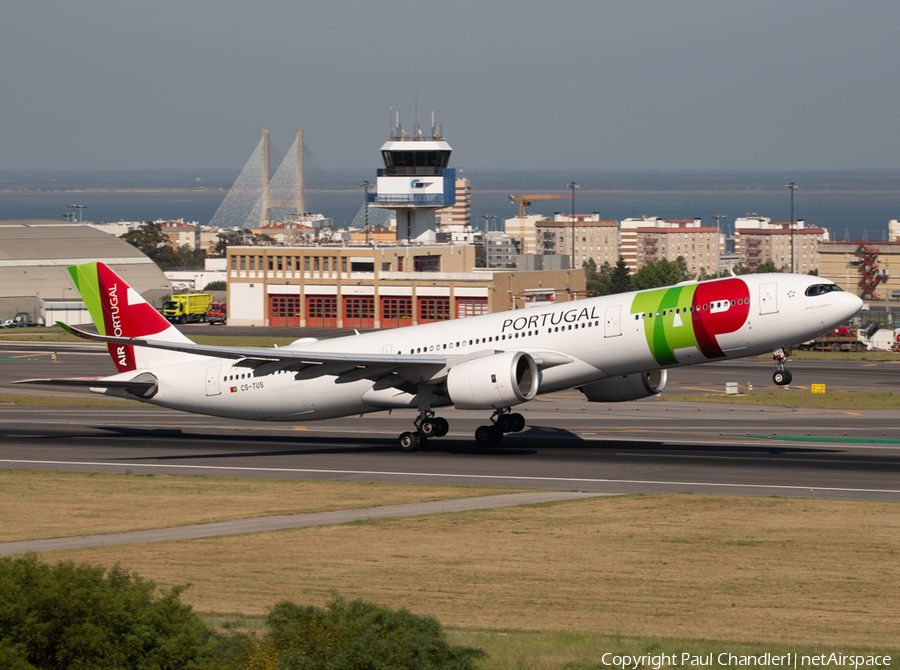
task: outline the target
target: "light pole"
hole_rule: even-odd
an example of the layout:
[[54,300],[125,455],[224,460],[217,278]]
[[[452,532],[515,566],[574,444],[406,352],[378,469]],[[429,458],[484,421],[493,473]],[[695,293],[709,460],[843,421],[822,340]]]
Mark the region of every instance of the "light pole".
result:
[[573,270],[575,266],[575,249],[576,245],[575,238],[575,190],[579,188],[578,184],[572,180],[566,186],[571,189],[572,197],[571,231],[572,237],[572,251],[571,266]]
[[368,190],[371,185],[371,183],[367,180],[358,184],[360,187],[364,188],[365,194],[365,200],[364,204],[365,210],[365,240],[367,245],[369,242],[369,235],[368,212]]
[[[77,210],[82,210],[86,208],[88,206],[80,205],[69,205],[68,208],[76,209]],[[83,221],[83,211],[80,216],[81,217],[76,220],[80,221]],[[74,217],[74,212],[73,214],[73,219]]]
[[794,182],[788,182],[784,188],[790,190],[791,198],[791,220],[790,224],[791,256],[791,273],[795,272],[794,261],[794,212],[793,208],[794,192],[798,187]]
[[716,245],[716,278],[720,277],[720,223],[721,219],[727,218],[727,215],[720,214],[717,212],[710,217],[716,219],[717,234],[715,243]]

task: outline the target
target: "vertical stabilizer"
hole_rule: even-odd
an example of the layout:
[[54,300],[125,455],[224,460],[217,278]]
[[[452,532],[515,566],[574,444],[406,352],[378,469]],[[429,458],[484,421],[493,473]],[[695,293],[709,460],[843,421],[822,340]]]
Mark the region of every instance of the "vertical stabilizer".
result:
[[[100,334],[122,337],[147,337],[157,340],[173,342],[191,342],[188,338],[175,328],[120,277],[103,263],[96,262],[68,267],[77,289],[85,303]],[[163,356],[170,359],[172,354],[148,349],[135,350],[134,346],[109,343],[108,348],[119,373],[149,366]]]

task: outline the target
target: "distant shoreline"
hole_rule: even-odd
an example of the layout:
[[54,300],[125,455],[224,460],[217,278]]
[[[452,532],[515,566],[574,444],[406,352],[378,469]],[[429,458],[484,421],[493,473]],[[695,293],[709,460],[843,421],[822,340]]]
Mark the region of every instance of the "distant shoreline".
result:
[[[16,188],[0,189],[0,194],[6,195],[53,194],[118,195],[187,194],[212,194],[227,193],[229,189],[221,187],[202,187],[192,188],[174,187],[172,188],[97,188],[75,189],[33,189]],[[613,195],[645,194],[662,196],[688,194],[709,195],[766,193],[780,193],[783,188],[762,188],[682,189],[609,189],[589,188],[579,188],[579,193],[601,193]],[[820,189],[806,188],[803,193],[810,194],[854,194],[858,195],[900,193],[900,188],[841,189],[837,188]],[[356,193],[359,189],[321,188],[305,188],[306,193]],[[472,193],[508,195],[511,189],[480,189],[472,187]],[[561,189],[544,189],[550,192]]]

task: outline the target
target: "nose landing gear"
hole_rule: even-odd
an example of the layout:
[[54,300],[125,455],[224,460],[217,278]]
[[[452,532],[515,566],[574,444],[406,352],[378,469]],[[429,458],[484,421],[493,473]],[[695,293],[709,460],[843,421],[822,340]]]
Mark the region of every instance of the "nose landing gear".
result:
[[488,426],[481,426],[476,430],[475,435],[476,442],[480,445],[490,445],[499,443],[503,438],[504,433],[513,432],[519,432],[524,429],[526,422],[524,416],[518,413],[511,413],[511,408],[502,408],[495,411],[491,418],[492,425]]
[[790,384],[792,380],[792,375],[789,371],[785,369],[785,361],[790,353],[790,349],[780,347],[772,351],[778,368],[773,375],[773,382],[779,386],[786,386]]

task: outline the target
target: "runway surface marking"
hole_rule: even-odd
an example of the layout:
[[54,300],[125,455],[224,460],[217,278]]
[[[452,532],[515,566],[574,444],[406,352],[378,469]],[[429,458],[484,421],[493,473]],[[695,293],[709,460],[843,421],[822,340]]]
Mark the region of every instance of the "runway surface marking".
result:
[[31,465],[57,465],[132,468],[136,467],[218,471],[271,472],[319,474],[390,476],[491,480],[556,482],[573,483],[597,483],[711,487],[726,487],[748,489],[764,489],[798,491],[815,489],[820,491],[858,493],[877,493],[900,494],[900,489],[882,489],[831,487],[811,485],[786,485],[680,481],[550,477],[507,475],[491,475],[389,471],[283,468],[240,467],[236,466],[178,465],[101,462],[45,461],[29,460],[7,461],[5,458],[2,462]]

